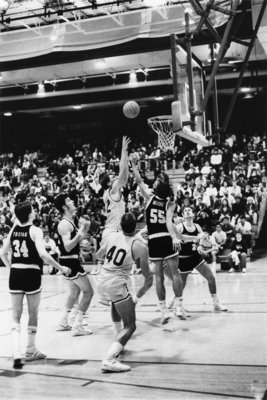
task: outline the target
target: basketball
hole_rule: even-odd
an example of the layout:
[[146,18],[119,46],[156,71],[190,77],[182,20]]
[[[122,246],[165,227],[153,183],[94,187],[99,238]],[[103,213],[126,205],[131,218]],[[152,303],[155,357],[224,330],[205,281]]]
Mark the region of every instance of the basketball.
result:
[[123,107],[123,112],[126,117],[131,119],[135,118],[139,115],[140,111],[140,107],[138,103],[134,101],[131,100],[131,101],[126,102]]

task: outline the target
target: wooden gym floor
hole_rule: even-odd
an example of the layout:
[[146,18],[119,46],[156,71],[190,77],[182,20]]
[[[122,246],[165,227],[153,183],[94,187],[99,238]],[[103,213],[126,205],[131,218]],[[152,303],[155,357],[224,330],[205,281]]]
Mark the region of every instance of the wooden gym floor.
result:
[[[39,319],[39,330],[37,342],[39,349],[47,353],[47,359],[26,364],[22,370],[13,370],[10,356],[12,352],[12,344],[10,332],[11,312],[8,288],[8,270],[0,267],[0,399],[33,399],[37,400],[46,399],[90,399],[105,400],[113,397],[117,400],[124,399],[247,399],[254,398],[251,388],[252,381],[257,380],[267,386],[267,256],[265,252],[256,261],[248,263],[247,274],[221,272],[217,273],[218,294],[221,301],[229,307],[229,313],[213,313],[207,284],[199,274],[191,274],[184,295],[185,308],[193,314],[188,321],[181,321],[174,317],[163,328],[160,324],[160,315],[156,300],[155,286],[146,294],[137,306],[137,329],[120,359],[133,367],[130,372],[118,374],[104,374],[100,372],[101,361],[113,339],[113,331],[110,320],[109,309],[97,303],[97,298],[93,299],[87,319],[88,325],[93,331],[92,335],[84,337],[71,337],[70,332],[56,332],[56,326],[62,313],[62,309],[66,295],[66,283],[61,276],[51,276],[46,273],[43,277],[43,288]],[[131,275],[132,290],[139,286],[143,279],[141,275]],[[22,331],[26,332],[27,316],[24,312],[22,320]],[[167,279],[167,299],[171,293],[171,285]],[[91,281],[94,286],[96,276],[90,276]],[[25,348],[26,334],[21,338]]]

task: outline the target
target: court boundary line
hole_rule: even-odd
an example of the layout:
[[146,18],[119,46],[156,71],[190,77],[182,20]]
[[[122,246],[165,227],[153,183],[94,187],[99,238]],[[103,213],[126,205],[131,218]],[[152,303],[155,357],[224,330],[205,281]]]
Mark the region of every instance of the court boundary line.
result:
[[[94,383],[104,383],[114,385],[118,385],[150,389],[168,391],[174,392],[191,393],[203,395],[219,396],[224,397],[230,397],[242,399],[253,399],[253,397],[233,394],[210,392],[201,391],[186,389],[172,388],[157,386],[146,385],[140,384],[129,383],[123,382],[111,381],[103,379],[90,379],[75,377],[44,373],[26,371],[22,374],[27,375],[27,374],[32,375],[55,378],[67,379],[71,380],[86,381],[81,387],[86,387]],[[15,372],[13,369],[2,369],[2,371],[10,371]],[[114,375],[114,373],[110,373],[110,375]]]

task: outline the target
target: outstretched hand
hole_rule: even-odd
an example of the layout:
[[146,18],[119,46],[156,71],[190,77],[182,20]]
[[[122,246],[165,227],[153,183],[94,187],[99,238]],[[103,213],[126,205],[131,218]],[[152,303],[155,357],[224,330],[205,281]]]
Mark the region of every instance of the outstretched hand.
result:
[[123,136],[122,143],[122,150],[125,151],[128,149],[128,145],[131,143],[131,139],[126,136]]

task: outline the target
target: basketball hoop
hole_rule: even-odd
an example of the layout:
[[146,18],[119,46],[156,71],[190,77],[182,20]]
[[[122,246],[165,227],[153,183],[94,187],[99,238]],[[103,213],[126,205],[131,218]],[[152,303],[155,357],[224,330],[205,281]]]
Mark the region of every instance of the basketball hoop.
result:
[[148,118],[147,122],[150,127],[157,133],[158,137],[158,144],[159,148],[163,151],[171,150],[173,151],[174,149],[176,132],[173,132],[173,125],[172,116],[170,115],[166,115],[164,116],[159,116]]

